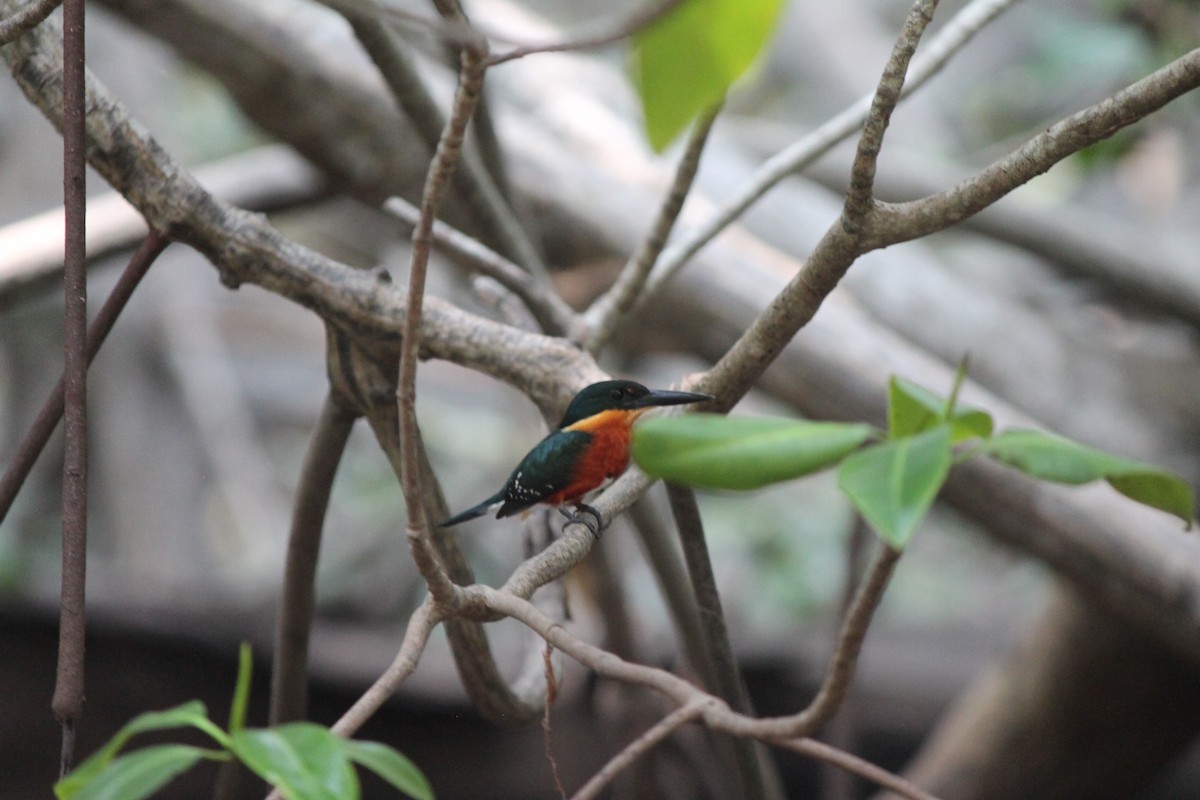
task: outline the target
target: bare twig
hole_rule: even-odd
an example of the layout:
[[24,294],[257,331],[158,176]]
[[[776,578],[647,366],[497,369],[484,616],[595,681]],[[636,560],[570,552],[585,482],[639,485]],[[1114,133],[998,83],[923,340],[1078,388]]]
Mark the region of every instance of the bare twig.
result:
[[[721,697],[735,710],[748,716],[754,715],[753,707],[732,648],[701,519],[693,489],[667,483],[667,491],[696,600],[705,644],[704,650],[717,680],[716,685],[705,687]],[[734,753],[746,798],[783,797],[782,786],[766,751],[758,749],[753,741],[739,737],[734,740]]]
[[385,703],[391,698],[416,667],[427,643],[430,633],[445,617],[432,596],[428,596],[421,606],[410,616],[403,641],[393,662],[375,682],[330,728],[341,736],[351,736]]
[[626,265],[614,285],[592,305],[585,316],[586,347],[593,352],[599,351],[607,342],[622,318],[635,304],[665,246],[694,181],[703,151],[713,124],[720,111],[718,107],[696,122],[674,175],[671,186],[664,198],[650,233]]
[[840,632],[834,654],[828,667],[821,687],[808,708],[792,717],[779,720],[787,729],[787,735],[794,737],[812,735],[830,719],[840,706],[852,682],[858,657],[868,629],[902,552],[880,542],[877,552],[848,610]]
[[408,533],[415,560],[430,587],[431,593],[439,603],[454,604],[455,588],[431,541],[430,524],[424,508],[419,453],[418,430],[415,409],[415,377],[420,348],[420,329],[427,267],[433,244],[432,230],[437,211],[449,187],[449,181],[456,168],[467,126],[475,107],[486,70],[482,41],[478,49],[470,47],[463,48],[460,78],[451,114],[437,147],[424,187],[419,220],[413,234],[408,293],[397,384],[400,443],[402,450],[402,481],[408,513]]
[[851,171],[850,182],[841,223],[844,229],[852,235],[857,235],[873,202],[874,179],[878,157],[891,115],[900,99],[908,67],[916,48],[938,5],[937,0],[919,0],[912,7],[894,47],[874,95],[858,145]]
[[773,744],[791,750],[799,754],[828,763],[873,782],[881,787],[910,800],[938,800],[935,796],[899,776],[882,769],[874,764],[851,754],[816,740],[807,738],[767,740]]
[[596,773],[572,796],[572,800],[593,800],[619,774],[628,768],[636,760],[656,746],[676,730],[684,725],[694,721],[703,714],[709,701],[700,698],[680,707],[659,721],[634,740],[608,762],[601,770]]
[[86,174],[84,0],[65,0],[63,17],[64,149],[64,184],[65,232],[64,287],[65,298],[63,387],[65,447],[63,462],[62,515],[62,562],[59,643],[56,681],[51,707],[63,730],[60,778],[72,768],[77,727],[83,711],[84,694],[86,557],[87,549],[87,298],[85,229],[86,207]]
[[[357,37],[380,71],[400,108],[405,112],[430,152],[434,152],[445,127],[444,117],[406,53],[396,42],[393,34],[375,13],[351,10],[336,2],[329,2],[330,6],[342,11]],[[459,166],[448,179],[467,204],[473,218],[483,230],[485,238],[531,272],[545,280],[547,275],[541,255],[521,226],[489,172],[470,148],[459,151]]]
[[1041,174],[1066,157],[1109,136],[1152,113],[1184,94],[1200,87],[1200,48],[1197,48],[1104,100],[1059,121],[1012,152],[955,187],[919,200],[897,204],[878,204],[871,214],[865,244],[873,249],[924,236],[952,225],[990,205],[1014,189]]
[[[434,246],[468,268],[491,277],[522,300],[546,333],[563,334],[575,324],[576,313],[543,282],[538,280],[513,262],[444,222],[436,219],[432,231]],[[419,211],[402,198],[394,197],[386,201],[383,209],[414,230],[419,219]]]
[[[733,197],[727,200],[701,225],[684,233],[679,240],[664,251],[652,276],[647,294],[652,294],[717,235],[736,221],[756,202],[778,183],[804,169],[861,128],[871,108],[874,92],[864,96],[794,143],[768,159]],[[939,72],[944,65],[984,27],[1018,0],[972,0],[933,37],[913,60],[901,96],[906,97]]]
[[63,0],[35,0],[7,18],[0,20],[0,45],[6,44],[30,29],[38,25],[58,7]]
[[309,639],[315,607],[315,580],[324,523],[335,476],[356,416],[328,395],[322,408],[297,487],[275,633],[269,718],[271,726],[302,719],[307,715],[307,671]]
[[498,613],[518,620],[535,631],[553,646],[605,677],[646,686],[664,695],[681,708],[700,705],[696,718],[710,728],[738,736],[754,738],[801,752],[811,757],[831,760],[912,800],[935,800],[932,796],[918,789],[902,779],[828,745],[782,734],[778,719],[754,719],[733,711],[728,705],[677,676],[663,670],[628,662],[613,654],[579,639],[535,608],[531,603],[503,590],[477,585],[464,588],[463,611],[475,615]]
[[[6,517],[18,492],[63,415],[64,401],[64,378],[60,379],[47,398],[0,481],[0,523]],[[145,239],[114,286],[111,293],[99,311],[88,332],[87,359],[90,364],[137,286],[157,257],[168,244],[168,240],[152,231]]]
[[530,55],[540,53],[595,49],[618,42],[651,25],[663,17],[683,0],[655,0],[636,10],[626,19],[620,21],[609,29],[589,34],[581,34],[564,41],[541,44],[531,44],[519,46],[505,53],[493,55],[488,63],[493,66]]

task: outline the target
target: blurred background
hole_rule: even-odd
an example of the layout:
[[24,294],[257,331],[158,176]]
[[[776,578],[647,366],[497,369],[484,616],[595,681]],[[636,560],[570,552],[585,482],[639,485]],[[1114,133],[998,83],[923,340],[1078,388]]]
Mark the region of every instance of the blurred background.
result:
[[[252,286],[228,291],[203,257],[176,244],[153,267],[94,364],[90,380],[91,452],[88,697],[81,749],[88,752],[137,712],[202,697],[219,718],[232,688],[238,641],[251,640],[265,678],[292,497],[304,452],[326,390],[323,328],[312,314]],[[862,259],[845,283],[848,297],[909,342],[951,365],[969,351],[973,377],[1036,419],[1081,440],[1179,471],[1197,487],[1200,402],[1199,292],[1170,303],[1136,288],[1141,265],[1200,284],[1200,99],[1193,95],[1060,165],[974,224]],[[1200,4],[1183,0],[1019,3],[981,34],[944,72],[897,111],[880,166],[879,197],[904,200],[942,187],[995,159],[1067,113],[1097,101],[1200,43]],[[956,693],[1019,638],[1044,600],[1048,577],[1039,565],[1000,548],[953,509],[939,507],[921,530],[890,587],[848,707],[858,753],[898,770]],[[88,8],[88,65],[170,153],[245,204],[263,207],[283,233],[350,265],[386,267],[402,280],[408,253],[403,231],[370,204],[335,189],[311,166],[248,120],[218,82],[99,3]],[[701,495],[700,502],[731,631],[760,713],[783,713],[803,707],[820,677],[842,604],[854,518],[829,475],[745,495]],[[400,488],[367,429],[358,427],[338,478],[323,544],[313,664],[313,718],[330,723],[390,661],[410,613],[426,593],[408,557]],[[900,2],[792,0],[770,54],[732,98],[701,167],[700,193],[727,196],[758,163],[872,88],[908,6]],[[49,446],[0,531],[0,797],[44,797],[58,762],[58,729],[50,713],[59,571],[61,433]],[[47,237],[16,226],[61,204],[61,139],[6,77],[0,80],[0,335],[0,459],[6,463],[61,370],[61,298],[54,280],[18,278]],[[540,729],[504,732],[479,719],[465,698],[440,631],[400,697],[362,735],[393,743],[423,767],[442,798],[556,797]],[[419,370],[419,416],[451,507],[465,507],[490,493],[546,428],[538,410],[517,390],[451,364],[428,361]],[[579,628],[610,644],[617,635],[638,661],[676,665],[680,648],[658,587],[632,532],[619,522],[567,584]],[[624,739],[620,691],[576,670],[567,672],[552,742],[568,788],[579,785]],[[843,146],[755,209],[745,228],[784,253],[800,258],[836,213],[852,151]],[[621,336],[601,362],[611,373],[664,387],[710,362],[684,338],[644,321],[637,335]],[[500,583],[528,553],[521,524],[485,522],[464,528],[463,540],[480,582]],[[553,264],[560,291],[579,308],[613,280],[620,256],[566,253]],[[596,85],[583,86],[636,124],[636,104],[620,79],[626,53],[617,48],[594,54]],[[669,749],[658,763],[663,796],[710,796],[680,775],[703,776],[702,745]],[[1200,751],[1195,751],[1138,797],[1154,800],[1200,798]],[[500,314],[456,267],[437,262],[429,290],[483,314]],[[91,307],[97,308],[138,240],[136,231],[90,265]],[[594,3],[531,2],[522,7],[568,29],[596,18]],[[808,761],[779,756],[791,797],[819,797],[820,771]],[[295,13],[349,41],[336,14],[302,0],[271,0],[268,6]],[[517,625],[497,625],[492,638],[502,664],[515,670],[529,641]],[[737,413],[793,414],[778,398],[752,393]],[[171,797],[207,796],[206,774],[173,785]],[[620,607],[605,607],[601,587],[614,580],[624,591]],[[267,179],[287,186],[283,200],[255,196]],[[661,489],[653,490],[645,513],[667,519]],[[509,21],[492,2],[467,10]],[[1114,263],[1100,263],[1080,242],[1091,242]],[[93,174],[88,191],[99,198],[109,189]],[[267,693],[261,680],[255,693],[261,722]],[[946,1],[938,13],[943,21],[964,4]],[[107,205],[88,225],[110,225]]]

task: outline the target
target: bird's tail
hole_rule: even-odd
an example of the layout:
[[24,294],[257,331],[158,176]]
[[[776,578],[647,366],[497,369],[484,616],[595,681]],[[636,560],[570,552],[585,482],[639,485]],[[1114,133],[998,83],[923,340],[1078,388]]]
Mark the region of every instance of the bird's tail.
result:
[[443,521],[437,523],[437,527],[450,527],[458,524],[487,514],[491,507],[499,503],[502,499],[502,494],[498,493],[474,506],[463,511]]

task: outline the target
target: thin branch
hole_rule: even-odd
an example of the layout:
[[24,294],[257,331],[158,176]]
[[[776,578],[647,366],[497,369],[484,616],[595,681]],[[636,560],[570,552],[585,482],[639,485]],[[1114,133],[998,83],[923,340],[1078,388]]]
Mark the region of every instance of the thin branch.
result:
[[671,186],[664,198],[650,233],[626,265],[614,285],[592,305],[585,316],[586,346],[591,352],[598,352],[606,344],[622,318],[633,308],[666,244],[693,184],[704,148],[715,120],[720,111],[719,106],[696,122],[676,169]]
[[[0,481],[0,523],[4,520],[11,508],[17,494],[63,416],[64,400],[64,379],[60,377],[59,381],[48,396]],[[155,232],[151,232],[131,259],[88,330],[87,361],[91,363],[138,284],[169,241]]]
[[331,726],[331,730],[341,736],[350,737],[369,720],[379,708],[391,698],[416,667],[425,648],[432,630],[444,619],[444,613],[429,595],[409,619],[404,638],[396,656],[388,668],[362,696]]
[[[668,483],[666,487],[698,609],[705,643],[704,651],[717,680],[716,685],[705,687],[721,697],[735,710],[747,716],[754,715],[753,707],[733,652],[695,494],[690,488]],[[753,741],[739,737],[734,740],[734,754],[745,795],[749,798],[782,797],[781,784],[767,753],[758,749]]]
[[309,640],[315,608],[315,580],[324,523],[335,476],[356,417],[331,396],[326,396],[297,486],[275,632],[269,720],[271,725],[304,719],[307,713],[307,669]]
[[682,2],[682,0],[657,0],[637,9],[627,18],[620,21],[608,29],[588,34],[580,34],[563,41],[541,44],[531,44],[519,46],[505,53],[494,55],[489,59],[489,65],[493,66],[534,54],[543,53],[595,49],[616,43],[655,23]]
[[[522,300],[546,333],[562,334],[574,326],[577,315],[557,294],[548,289],[548,285],[536,279],[516,264],[445,222],[435,220],[432,231],[434,246],[467,268],[491,277]],[[419,211],[401,197],[391,197],[384,204],[383,209],[414,231],[419,219]]]
[[51,707],[63,730],[59,777],[67,775],[73,764],[77,727],[83,711],[85,670],[88,451],[87,446],[87,296],[85,227],[86,215],[86,173],[84,0],[65,0],[63,16],[64,71],[63,186],[65,217],[64,289],[64,343],[63,396],[65,444],[63,463],[62,512],[62,561],[58,656],[55,687]]
[[874,558],[846,614],[833,655],[827,668],[822,685],[808,708],[792,717],[781,718],[778,722],[786,727],[787,735],[794,737],[813,735],[838,711],[852,682],[864,639],[902,552],[881,542]]
[[[435,152],[446,125],[442,114],[415,67],[376,12],[352,10],[339,2],[326,2],[343,13],[359,41],[375,63],[400,108],[405,112],[430,152]],[[448,179],[466,202],[472,216],[483,230],[486,238],[533,274],[548,282],[547,272],[540,254],[517,220],[505,197],[480,159],[468,147],[457,155],[460,165]]]
[[61,4],[63,0],[34,0],[7,18],[0,21],[0,46],[6,44],[39,24],[47,17]]
[[419,453],[418,430],[415,408],[415,378],[421,344],[420,328],[428,263],[433,244],[432,231],[434,219],[450,185],[450,179],[456,167],[468,124],[477,102],[486,70],[482,42],[479,48],[463,48],[461,72],[451,114],[432,161],[423,191],[419,220],[413,234],[407,303],[398,373],[397,388],[400,446],[402,450],[402,481],[408,516],[408,533],[415,560],[430,587],[431,593],[439,603],[454,604],[455,588],[433,546],[429,520],[424,507]]
[[713,730],[759,739],[765,742],[795,750],[811,757],[828,759],[913,800],[937,800],[933,796],[918,789],[902,779],[852,756],[818,742],[780,735],[777,719],[754,719],[733,711],[727,704],[675,675],[664,670],[628,662],[609,652],[581,640],[537,610],[531,603],[508,592],[480,585],[464,588],[464,602],[459,611],[481,617],[496,613],[519,620],[552,645],[604,677],[642,685],[658,691],[681,708],[699,704],[701,710],[696,718]]
[[[652,276],[646,295],[653,294],[699,251],[722,231],[737,221],[755,203],[781,181],[803,170],[848,137],[861,130],[872,105],[874,94],[870,92],[794,143],[767,160],[735,195],[718,208],[706,222],[682,235],[679,241],[665,250]],[[945,25],[936,36],[929,40],[913,60],[901,94],[902,99],[923,85],[933,76],[984,27],[1019,0],[973,0]]]
[[632,763],[658,745],[677,729],[694,721],[703,714],[709,701],[700,699],[682,706],[660,720],[630,743],[620,752],[611,759],[596,773],[572,796],[572,800],[593,800],[619,774],[630,767]]
[[1200,87],[1200,48],[1197,48],[1113,95],[1056,123],[1009,154],[951,189],[911,202],[896,204],[878,204],[870,214],[865,240],[868,247],[875,249],[925,236],[948,227],[976,213],[1072,154],[1108,137],[1145,117],[1186,93]]
[[834,765],[850,773],[857,775],[910,800],[939,800],[935,796],[903,778],[859,757],[816,740],[807,738],[795,739],[767,739],[769,743],[791,750],[801,755]]
[[873,202],[873,189],[877,161],[891,115],[900,99],[908,67],[918,44],[938,5],[938,0],[917,0],[909,13],[875,92],[854,159],[841,223],[848,233],[856,235]]

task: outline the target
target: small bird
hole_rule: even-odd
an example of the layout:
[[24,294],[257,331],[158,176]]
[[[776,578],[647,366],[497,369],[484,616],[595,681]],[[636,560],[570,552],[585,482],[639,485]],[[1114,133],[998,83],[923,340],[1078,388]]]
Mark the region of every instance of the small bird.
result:
[[[600,514],[581,500],[587,493],[623,473],[629,464],[632,426],[638,417],[653,407],[694,403],[714,399],[710,394],[649,389],[640,383],[626,380],[608,380],[588,385],[573,398],[558,426],[524,457],[500,491],[476,505],[439,523],[439,527],[448,527],[486,514],[495,509],[497,519],[510,516],[537,504],[553,506],[570,519],[578,519],[581,512],[589,512],[600,523]],[[574,516],[562,507],[569,504],[576,508]],[[598,529],[585,522],[595,535]]]

